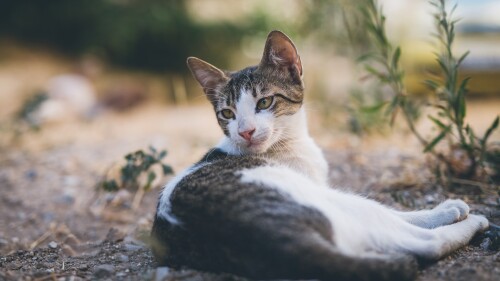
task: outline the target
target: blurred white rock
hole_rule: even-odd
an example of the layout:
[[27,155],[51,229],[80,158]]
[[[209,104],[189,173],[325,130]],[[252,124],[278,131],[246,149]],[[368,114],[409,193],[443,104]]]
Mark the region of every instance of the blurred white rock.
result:
[[53,77],[48,81],[45,89],[48,99],[41,104],[40,107],[35,114],[35,116],[41,123],[62,121],[69,119],[78,118],[87,119],[91,117],[96,106],[97,100],[95,90],[89,79],[82,75],[76,74],[64,74]]

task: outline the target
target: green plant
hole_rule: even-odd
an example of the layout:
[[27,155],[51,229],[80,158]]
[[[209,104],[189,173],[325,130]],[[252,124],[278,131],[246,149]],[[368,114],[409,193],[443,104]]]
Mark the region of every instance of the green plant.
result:
[[[154,147],[150,146],[148,153],[141,150],[125,155],[126,164],[120,168],[120,175],[121,185],[114,179],[107,179],[102,182],[102,188],[107,191],[115,191],[121,188],[134,189],[142,189],[146,191],[150,189],[153,182],[157,175],[151,168],[155,165],[160,165],[162,170],[163,175],[173,174],[173,169],[169,165],[162,163],[163,158],[167,155],[167,151],[163,150],[159,152]],[[143,187],[139,185],[139,180],[140,176],[147,174],[147,179]]]
[[48,99],[47,93],[39,92],[25,100],[19,111],[17,112],[16,117],[17,120],[24,122],[32,129],[36,130],[40,128],[39,120],[34,117],[34,113],[39,109],[42,103]]
[[385,124],[386,117],[379,113],[385,105],[383,91],[375,87],[374,88],[374,92],[368,94],[366,90],[358,88],[350,89],[348,105],[346,107],[349,114],[349,123],[348,123],[350,131],[358,135],[363,135],[366,133],[381,132],[385,132],[387,128]]
[[[435,94],[436,102],[432,103],[438,114],[428,116],[439,133],[431,139],[426,138],[415,128],[415,121],[419,111],[419,106],[408,94],[403,82],[404,72],[400,66],[401,48],[393,46],[388,39],[385,30],[385,18],[375,0],[370,0],[362,9],[365,20],[364,24],[375,47],[373,51],[361,56],[359,60],[365,63],[365,70],[383,84],[389,86],[393,94],[390,100],[383,103],[386,115],[390,116],[391,125],[399,113],[402,114],[410,130],[423,146],[424,152],[432,154],[444,168],[436,171],[444,170],[445,174],[451,178],[480,178],[484,176],[488,177],[487,166],[499,167],[497,162],[489,163],[489,159],[498,159],[494,157],[495,153],[488,150],[487,143],[491,133],[499,126],[499,117],[495,118],[491,125],[484,135],[479,138],[470,125],[465,122],[466,110],[465,96],[467,92],[468,78],[460,80],[458,76],[459,67],[468,54],[467,52],[456,59],[451,48],[454,42],[456,21],[452,16],[454,9],[448,14],[444,0],[435,0],[430,3],[438,9],[435,15],[437,32],[435,36],[439,43],[439,51],[436,55],[440,69],[441,75],[425,82]],[[438,150],[436,146],[446,139],[448,143],[446,151]]]

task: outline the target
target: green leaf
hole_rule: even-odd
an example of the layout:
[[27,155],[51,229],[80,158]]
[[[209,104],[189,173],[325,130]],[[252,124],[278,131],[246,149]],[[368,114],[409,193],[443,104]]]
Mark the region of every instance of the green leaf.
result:
[[374,76],[378,79],[383,83],[386,83],[390,81],[389,77],[385,74],[368,65],[365,66],[366,71],[370,73],[370,74]]
[[465,95],[467,91],[467,84],[470,79],[470,77],[468,77],[463,80],[462,81],[457,94],[457,108],[458,118],[457,118],[461,125],[462,123],[463,125],[463,119],[465,118],[466,114],[466,106]]
[[149,149],[154,155],[157,151],[154,147],[150,145],[149,148]]
[[440,56],[437,60],[437,62],[438,62],[440,66],[443,71],[447,76],[449,75],[449,71],[448,68],[445,63]]
[[148,182],[152,182],[156,177],[156,174],[152,171],[151,170],[148,174],[148,178],[147,180]]
[[469,49],[468,51],[467,51],[458,59],[457,64],[458,65],[460,65],[463,61],[470,53]]
[[164,164],[162,164],[162,168],[163,172],[164,175],[171,174],[173,174],[173,168],[172,170],[171,166]]
[[158,160],[160,160],[164,158],[167,154],[167,152],[168,151],[164,150],[163,151],[162,150],[158,156]]
[[104,190],[109,192],[116,191],[119,189],[118,185],[114,179],[106,181],[105,180],[102,184],[102,186]]
[[465,128],[465,132],[466,132],[469,138],[470,145],[473,147],[477,146],[475,144],[476,137],[472,128],[471,128],[468,123]]
[[373,59],[374,55],[375,56],[377,55],[373,53],[367,53],[365,54],[364,54],[360,56],[355,60],[358,62],[362,62]]
[[392,68],[397,69],[397,68],[399,61],[401,53],[401,50],[399,46],[398,46],[395,51],[392,58]]
[[435,90],[439,88],[440,86],[436,81],[430,80],[425,80],[424,83],[425,84],[430,88],[433,90]]
[[360,108],[360,112],[361,111],[368,114],[375,113],[381,110],[387,103],[385,102],[381,102],[381,103],[371,106],[365,106]]
[[439,120],[436,118],[430,115],[427,117],[432,121],[441,129],[446,129],[447,126]]
[[134,153],[137,158],[142,158],[146,155],[144,151],[143,150],[139,150]]
[[156,163],[157,162],[155,158],[153,156],[149,155],[145,155],[144,159],[143,160],[142,167],[144,171],[148,170],[150,166]]
[[486,144],[487,141],[493,131],[498,127],[499,123],[500,116],[497,116],[490,127],[489,127],[485,133],[485,134],[481,142],[484,144]]
[[451,126],[447,126],[444,130],[442,130],[440,134],[433,139],[429,144],[428,143],[424,149],[424,151],[425,153],[430,151],[445,137],[450,130],[451,128]]
[[465,80],[464,78],[460,84],[459,89],[463,89],[464,90],[464,94],[465,93],[467,89],[467,85],[469,81],[472,78],[470,77],[466,77]]
[[152,171],[151,170],[148,174],[147,182],[144,189],[147,191],[148,190],[149,190],[152,184],[152,183],[156,177],[156,174]]

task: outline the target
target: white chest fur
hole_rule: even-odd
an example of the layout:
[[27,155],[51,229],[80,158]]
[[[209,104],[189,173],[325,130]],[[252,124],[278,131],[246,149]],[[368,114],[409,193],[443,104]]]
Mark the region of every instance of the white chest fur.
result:
[[[328,165],[321,150],[308,133],[306,115],[304,109],[302,109],[294,115],[281,117],[277,121],[277,125],[286,128],[285,134],[289,140],[285,141],[283,145],[277,147],[273,147],[268,151],[260,155],[266,158],[281,165],[286,166],[297,172],[302,174],[309,178],[318,184],[326,185],[328,181]],[[241,151],[229,138],[225,138],[216,146],[229,154],[236,155],[240,155]]]

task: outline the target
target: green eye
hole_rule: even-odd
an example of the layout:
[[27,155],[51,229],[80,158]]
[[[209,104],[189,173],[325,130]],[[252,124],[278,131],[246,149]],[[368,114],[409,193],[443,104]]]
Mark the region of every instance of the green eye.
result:
[[269,108],[273,102],[273,96],[271,96],[264,98],[260,99],[257,103],[257,109],[262,110]]
[[235,116],[233,111],[229,109],[225,109],[221,111],[221,115],[226,119],[233,119],[234,117]]

